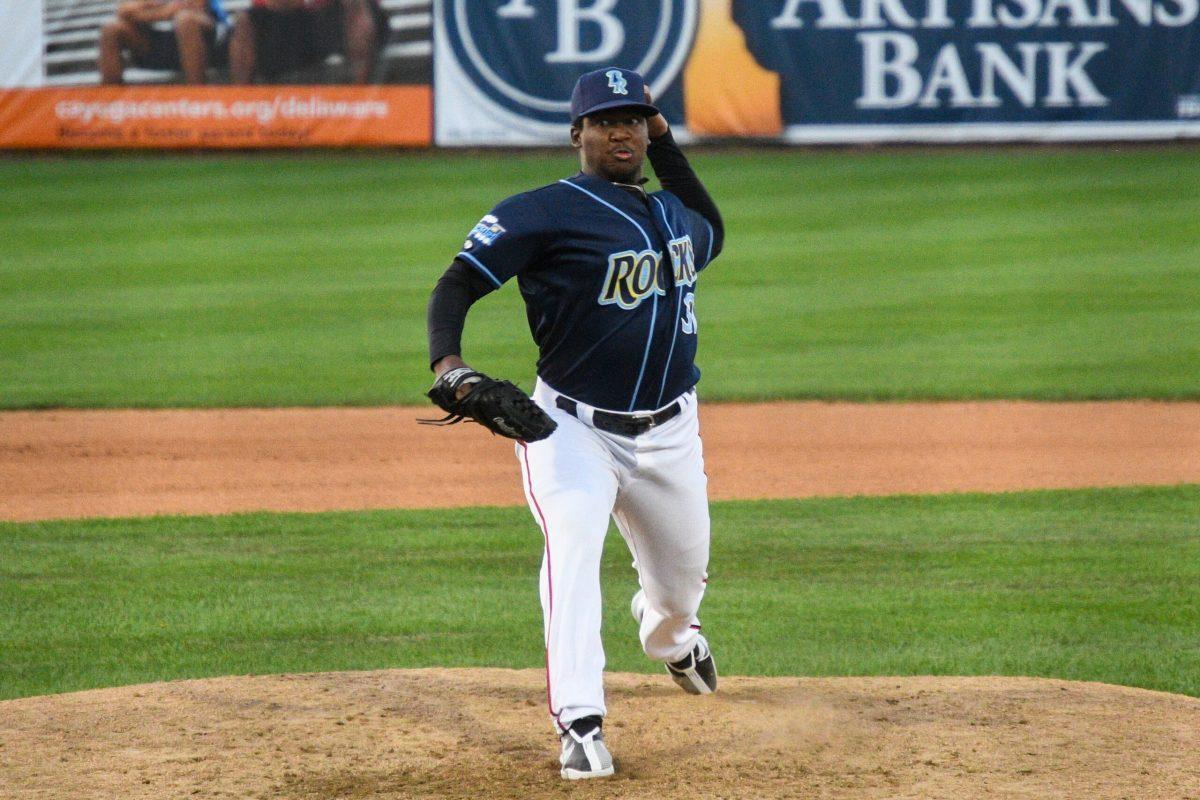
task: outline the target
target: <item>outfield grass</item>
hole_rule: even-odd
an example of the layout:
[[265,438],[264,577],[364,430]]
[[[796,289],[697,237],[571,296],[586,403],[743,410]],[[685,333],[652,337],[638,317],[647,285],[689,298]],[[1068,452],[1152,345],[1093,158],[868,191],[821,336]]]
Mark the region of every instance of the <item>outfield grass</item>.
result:
[[[1031,398],[1200,398],[1200,160],[1194,147],[1156,149],[947,151],[698,151],[694,159],[728,219],[728,251],[702,279],[698,305],[704,392],[709,399],[1026,397]],[[424,308],[429,290],[473,223],[499,198],[573,172],[576,164],[563,152],[30,159],[0,160],[0,407],[309,405],[420,402],[429,377],[425,364]],[[506,287],[472,311],[465,353],[478,367],[529,384],[535,356],[515,287]]]
[[[964,674],[1033,675],[1104,681],[1200,696],[1200,486],[1189,487],[715,504],[711,580],[703,617],[725,673],[777,675]],[[466,666],[541,667],[543,659],[536,581],[542,539],[524,509],[513,508],[0,524],[0,698],[185,677],[391,667]],[[614,533],[605,554],[605,636],[610,670],[656,671],[640,652],[627,604],[636,582],[623,544]]]

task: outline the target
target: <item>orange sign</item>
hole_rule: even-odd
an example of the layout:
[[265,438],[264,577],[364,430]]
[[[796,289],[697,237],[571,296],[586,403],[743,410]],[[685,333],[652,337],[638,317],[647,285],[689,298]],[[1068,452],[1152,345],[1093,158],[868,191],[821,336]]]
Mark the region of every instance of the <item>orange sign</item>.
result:
[[247,86],[241,87],[181,86],[17,89],[0,91],[0,148],[266,148],[328,146],[426,146],[432,142],[432,100],[429,86],[319,86]]

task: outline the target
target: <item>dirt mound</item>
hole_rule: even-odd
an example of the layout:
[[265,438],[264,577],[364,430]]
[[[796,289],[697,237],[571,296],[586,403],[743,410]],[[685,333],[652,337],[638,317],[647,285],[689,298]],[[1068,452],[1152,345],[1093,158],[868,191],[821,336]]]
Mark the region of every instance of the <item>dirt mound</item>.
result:
[[0,702],[0,797],[9,798],[484,798],[770,798],[1088,798],[1200,798],[1200,699],[1108,685],[1023,678],[725,678],[719,694],[701,699],[682,694],[664,675],[608,674],[608,739],[620,770],[614,779],[571,786],[557,776],[556,747],[546,713],[543,672],[488,669],[391,671],[229,678],[163,683]]

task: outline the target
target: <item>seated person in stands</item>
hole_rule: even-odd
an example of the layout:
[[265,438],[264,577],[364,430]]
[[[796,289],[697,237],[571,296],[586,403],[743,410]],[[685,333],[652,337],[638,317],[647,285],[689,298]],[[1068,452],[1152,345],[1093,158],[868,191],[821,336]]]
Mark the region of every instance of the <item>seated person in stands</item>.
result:
[[[219,0],[127,0],[119,5],[116,18],[102,26],[100,33],[98,63],[102,84],[119,84],[123,82],[125,65],[124,56],[128,52],[132,65],[146,69],[182,71],[186,84],[204,84],[206,79],[206,71],[215,52],[218,27],[227,21]],[[155,23],[171,23],[168,29]]]
[[253,0],[251,7],[236,19],[230,41],[230,61],[231,81],[236,84],[251,84],[257,76],[272,83],[282,74],[318,64],[335,52],[343,52],[348,60],[351,83],[364,84],[370,82],[381,43],[386,41],[389,30],[387,18],[375,0]]

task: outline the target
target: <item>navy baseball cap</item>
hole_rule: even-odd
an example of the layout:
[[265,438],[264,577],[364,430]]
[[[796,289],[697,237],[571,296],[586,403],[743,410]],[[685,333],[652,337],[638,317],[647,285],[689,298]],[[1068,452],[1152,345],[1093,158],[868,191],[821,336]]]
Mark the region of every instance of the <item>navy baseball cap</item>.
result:
[[646,116],[654,116],[660,112],[656,107],[645,102],[644,81],[640,73],[615,67],[606,67],[581,75],[575,85],[571,97],[571,110],[572,122],[577,122],[584,116],[607,109],[629,107]]

